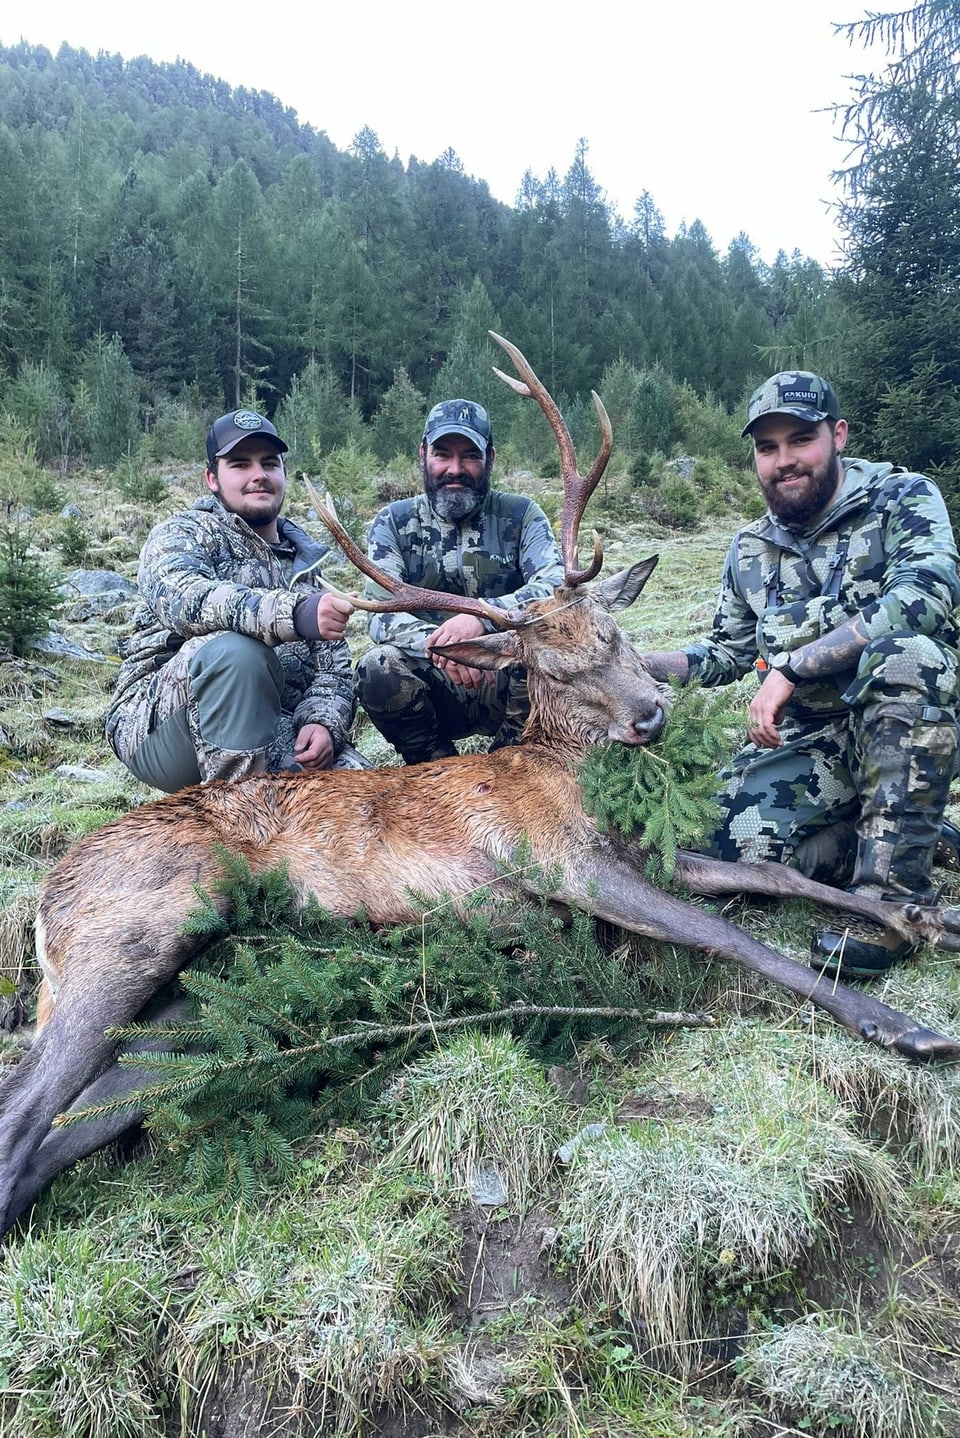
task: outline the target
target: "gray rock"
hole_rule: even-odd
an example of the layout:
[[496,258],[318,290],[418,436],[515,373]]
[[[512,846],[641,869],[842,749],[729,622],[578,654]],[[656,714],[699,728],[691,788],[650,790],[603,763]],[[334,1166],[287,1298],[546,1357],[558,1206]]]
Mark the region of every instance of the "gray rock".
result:
[[672,469],[675,473],[684,478],[691,478],[696,464],[696,458],[692,456],[681,456],[669,462],[668,468]]
[[32,647],[35,651],[56,657],[80,660],[88,662],[111,663],[108,657],[96,651],[88,651],[80,645],[60,634],[51,631],[48,635],[35,641]]
[[76,722],[75,718],[62,709],[58,708],[53,708],[43,712],[42,717],[45,721],[58,727],[67,728],[75,727]]
[[80,520],[84,518],[84,514],[81,508],[73,502],[65,504],[60,513],[60,518]]
[[137,598],[137,586],[124,576],[111,570],[103,569],[76,569],[66,575],[61,587],[64,592],[70,595],[100,596],[109,595],[113,597],[113,602]]
[[105,771],[100,771],[80,765],[63,764],[58,766],[53,772],[55,777],[63,779],[71,779],[75,781],[86,783],[96,783],[109,781],[110,775]]
[[506,1183],[498,1168],[493,1164],[488,1162],[479,1164],[471,1176],[469,1187],[469,1195],[472,1202],[480,1207],[499,1207],[506,1203],[508,1196]]
[[557,1148],[554,1155],[559,1161],[565,1164],[571,1163],[578,1149],[584,1141],[601,1137],[607,1132],[607,1123],[588,1123],[576,1133],[569,1141]]

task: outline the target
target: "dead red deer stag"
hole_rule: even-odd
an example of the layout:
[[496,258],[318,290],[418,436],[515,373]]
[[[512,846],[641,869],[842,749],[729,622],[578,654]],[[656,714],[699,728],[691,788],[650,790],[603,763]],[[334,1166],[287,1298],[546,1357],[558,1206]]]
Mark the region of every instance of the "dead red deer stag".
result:
[[[566,583],[519,615],[477,601],[408,587],[373,567],[329,511],[322,516],[351,561],[389,593],[385,600],[357,600],[360,606],[399,610],[436,609],[484,614],[497,630],[447,649],[463,663],[486,669],[520,663],[529,675],[530,716],[519,746],[407,768],[270,775],[197,787],[143,806],[80,841],[51,871],[43,886],[37,922],[37,951],[44,974],[38,1038],[0,1087],[0,1230],[8,1226],[58,1171],[133,1123],[135,1115],[53,1129],[54,1118],[69,1106],[135,1087],[130,1070],[116,1065],[109,1029],[132,1021],[196,951],[197,941],[182,932],[200,886],[213,895],[222,876],[221,846],[259,873],[284,863],[297,893],[344,917],[365,909],[378,924],[410,920],[418,915],[409,894],[462,899],[483,885],[542,891],[543,875],[559,875],[551,897],[639,934],[727,958],[823,1008],[854,1034],[915,1059],[957,1057],[960,1046],[864,993],[835,985],[765,946],[725,919],[659,889],[642,878],[642,857],[615,835],[601,833],[583,810],[574,761],[599,740],[648,743],[663,725],[668,698],[610,615],[635,601],[657,561],[649,558],[587,589],[603,560],[598,538],[588,568],[579,568],[577,537],[585,506],[603,471],[611,446],[609,419],[594,394],[603,437],[599,455],[586,478],[578,474],[572,441],[559,411],[518,349],[496,335],[522,380],[500,375],[522,395],[535,397],[553,427],[561,452],[564,493],[561,542]],[[816,884],[780,865],[739,866],[681,854],[678,882],[701,894],[744,892],[805,897],[877,920],[902,935],[960,949],[960,912],[874,902]]]

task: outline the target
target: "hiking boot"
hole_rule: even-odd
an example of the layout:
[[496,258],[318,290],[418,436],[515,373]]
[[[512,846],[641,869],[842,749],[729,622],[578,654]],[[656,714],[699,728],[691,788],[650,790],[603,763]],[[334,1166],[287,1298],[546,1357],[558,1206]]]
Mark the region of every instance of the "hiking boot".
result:
[[845,982],[850,979],[867,979],[883,977],[894,965],[916,953],[919,947],[880,926],[859,918],[852,918],[844,925],[842,918],[836,927],[822,930],[812,941],[811,967],[824,976]]

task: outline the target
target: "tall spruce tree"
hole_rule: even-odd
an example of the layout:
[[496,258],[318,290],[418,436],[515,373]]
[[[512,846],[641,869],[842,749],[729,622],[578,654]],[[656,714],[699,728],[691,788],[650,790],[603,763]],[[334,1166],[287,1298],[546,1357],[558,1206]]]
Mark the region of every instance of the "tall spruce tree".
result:
[[960,34],[955,8],[931,0],[907,13],[873,17],[871,33],[887,40],[895,54],[884,74],[863,78],[852,103],[844,110],[845,134],[855,147],[855,161],[845,173],[846,195],[840,213],[847,267],[839,288],[848,312],[841,380],[845,406],[854,421],[858,447],[869,445],[877,456],[931,473],[941,481],[949,504],[960,513],[960,336],[957,331],[955,298],[960,278],[960,107],[956,65]]

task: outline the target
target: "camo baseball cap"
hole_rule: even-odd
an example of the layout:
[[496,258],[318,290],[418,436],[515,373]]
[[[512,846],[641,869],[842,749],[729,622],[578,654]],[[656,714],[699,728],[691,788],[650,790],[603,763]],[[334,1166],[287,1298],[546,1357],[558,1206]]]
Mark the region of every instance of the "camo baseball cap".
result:
[[831,384],[820,376],[811,372],[789,371],[776,373],[754,391],[747,406],[747,422],[740,437],[747,436],[758,419],[767,414],[789,414],[813,424],[825,419],[838,420],[841,416],[838,398]]
[[216,419],[208,432],[206,439],[206,449],[208,465],[212,471],[215,467],[217,459],[227,454],[241,441],[252,436],[262,436],[273,441],[279,453],[286,452],[289,446],[281,440],[274,426],[268,419],[248,409],[238,409]]
[[471,440],[484,455],[492,443],[492,430],[489,417],[485,409],[477,403],[460,399],[451,399],[436,404],[427,415],[423,433],[423,442],[430,445],[445,434],[460,434]]

